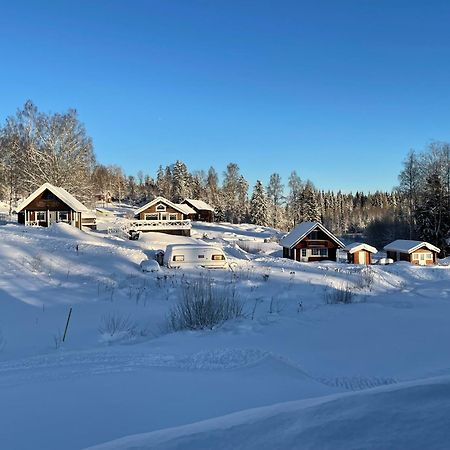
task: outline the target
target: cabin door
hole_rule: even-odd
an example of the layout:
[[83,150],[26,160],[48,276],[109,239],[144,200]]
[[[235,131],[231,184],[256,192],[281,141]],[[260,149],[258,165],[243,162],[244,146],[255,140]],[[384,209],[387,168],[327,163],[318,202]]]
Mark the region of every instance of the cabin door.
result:
[[49,211],[48,225],[50,226],[52,224],[57,222],[57,212],[55,211]]
[[365,252],[361,251],[359,253],[358,251],[359,264],[366,264],[366,256]]

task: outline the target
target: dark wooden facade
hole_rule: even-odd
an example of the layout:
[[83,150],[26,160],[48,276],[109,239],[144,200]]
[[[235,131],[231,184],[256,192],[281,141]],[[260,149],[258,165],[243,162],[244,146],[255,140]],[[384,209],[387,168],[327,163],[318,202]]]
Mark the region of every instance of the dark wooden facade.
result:
[[75,211],[54,194],[50,190],[46,189],[26,206],[22,211],[18,212],[18,223],[23,224],[31,224],[46,227],[53,223],[64,222],[71,224],[80,229],[82,225],[82,213]]
[[[140,220],[185,220],[189,218],[187,215],[172,207],[163,203],[164,202],[159,202],[147,208],[139,213],[136,218]],[[164,209],[160,206],[160,205],[164,205]]]
[[136,231],[147,232],[157,232],[174,235],[190,236],[191,232],[191,225],[188,214],[184,212],[182,207],[178,208],[177,205],[161,197],[149,203],[148,206],[144,206],[138,210],[135,216],[136,221],[131,223],[131,228]]
[[283,257],[292,259],[298,261],[310,262],[327,260],[336,261],[337,259],[337,251],[341,246],[320,229],[313,230],[306,236],[298,242],[291,248],[283,247]]

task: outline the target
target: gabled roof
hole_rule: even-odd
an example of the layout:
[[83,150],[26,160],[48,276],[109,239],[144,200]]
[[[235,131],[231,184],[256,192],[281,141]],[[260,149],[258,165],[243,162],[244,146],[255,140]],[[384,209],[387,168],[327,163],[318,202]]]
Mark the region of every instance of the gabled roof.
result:
[[184,210],[184,213],[188,215],[189,214],[196,214],[196,211],[188,205],[186,204],[176,204],[177,206],[183,210]]
[[335,236],[328,230],[319,222],[302,222],[293,229],[293,230],[280,240],[280,243],[283,247],[292,248],[299,242],[304,238],[311,232],[317,228],[322,231],[341,248],[344,248],[344,244]]
[[434,251],[438,253],[441,252],[439,248],[427,242],[412,240],[397,240],[390,243],[384,247],[384,250],[389,251],[397,251],[403,253],[412,253],[420,248],[425,247],[429,250]]
[[70,208],[74,211],[79,212],[86,212],[89,210],[83,204],[72,195],[64,189],[60,187],[55,187],[49,183],[45,183],[35,191],[20,204],[16,210],[18,213],[24,209],[34,200],[46,190],[48,190],[51,192],[62,201]]
[[374,247],[364,243],[353,243],[346,246],[345,245],[344,251],[346,251],[351,254],[363,250],[365,250],[371,253],[377,253],[378,250]]
[[214,208],[202,200],[200,200],[185,198],[187,199],[184,199],[183,203],[187,202],[191,204],[191,206],[198,210],[201,210],[214,211]]
[[173,203],[165,198],[160,196],[159,196],[154,199],[141,207],[139,209],[135,211],[135,215],[137,215],[154,205],[158,203],[162,203],[182,213],[183,214],[195,214],[195,211],[187,205],[184,205]]

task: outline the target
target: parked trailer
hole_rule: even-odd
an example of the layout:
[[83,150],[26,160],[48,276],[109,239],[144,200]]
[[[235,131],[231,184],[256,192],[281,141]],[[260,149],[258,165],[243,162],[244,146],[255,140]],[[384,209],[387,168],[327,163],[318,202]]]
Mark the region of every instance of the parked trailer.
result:
[[196,244],[171,244],[168,245],[164,254],[164,265],[170,268],[191,267],[217,268],[221,269],[228,268],[229,266],[227,259],[222,248],[215,246]]

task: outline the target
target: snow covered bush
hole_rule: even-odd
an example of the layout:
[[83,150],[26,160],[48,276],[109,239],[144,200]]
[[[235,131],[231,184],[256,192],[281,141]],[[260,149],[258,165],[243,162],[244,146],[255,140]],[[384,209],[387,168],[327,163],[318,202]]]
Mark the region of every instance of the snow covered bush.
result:
[[103,338],[107,341],[109,341],[133,338],[137,333],[137,324],[127,316],[122,315],[118,313],[105,314],[107,315],[102,316],[100,325],[98,329]]
[[207,279],[203,279],[187,284],[183,285],[181,291],[181,297],[178,302],[171,310],[168,317],[168,325],[171,330],[176,331],[188,329],[191,330],[212,329],[228,320],[234,319],[243,316],[243,306],[239,299],[235,297],[235,291],[229,289],[213,286],[212,281]]
[[373,269],[369,267],[365,267],[358,273],[357,284],[358,288],[363,289],[367,288],[367,289],[371,290],[372,287],[374,282],[374,274],[375,276]]
[[348,304],[353,303],[355,295],[350,285],[346,284],[342,286],[331,286],[326,289],[324,293],[324,297],[327,304],[340,304],[338,303]]

